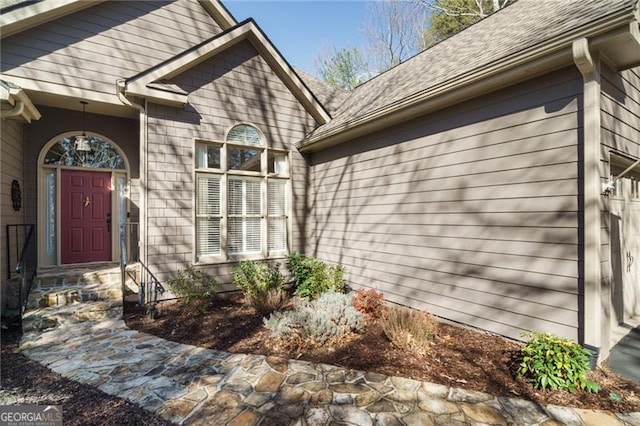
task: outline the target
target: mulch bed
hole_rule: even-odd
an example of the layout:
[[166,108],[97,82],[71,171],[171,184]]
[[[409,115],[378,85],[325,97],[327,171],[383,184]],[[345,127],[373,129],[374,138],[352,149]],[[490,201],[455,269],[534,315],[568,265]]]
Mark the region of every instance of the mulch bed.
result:
[[93,387],[69,380],[24,356],[18,351],[19,325],[12,324],[2,329],[0,361],[0,405],[63,405],[63,425],[102,425],[106,426],[119,425],[127,425],[160,426],[173,424],[122,399],[111,396]]
[[189,313],[179,301],[166,301],[157,305],[157,319],[151,320],[142,309],[129,305],[125,311],[125,319],[129,327],[177,342],[236,353],[250,353],[297,359],[404,377],[503,396],[527,399],[542,404],[550,404],[589,409],[600,409],[621,412],[640,412],[640,385],[625,379],[603,368],[599,368],[589,377],[601,386],[599,393],[554,391],[540,391],[515,376],[514,363],[521,344],[495,335],[460,326],[442,323],[430,352],[424,357],[418,357],[393,347],[376,322],[370,322],[364,334],[358,335],[334,347],[296,347],[277,342],[263,325],[262,316],[246,305],[241,293],[227,293],[219,296],[212,306],[204,313]]

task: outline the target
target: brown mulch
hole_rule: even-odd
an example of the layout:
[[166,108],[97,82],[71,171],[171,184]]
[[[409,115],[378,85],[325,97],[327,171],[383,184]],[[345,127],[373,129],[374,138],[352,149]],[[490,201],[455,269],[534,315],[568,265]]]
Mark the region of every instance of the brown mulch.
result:
[[291,358],[404,377],[502,396],[527,399],[542,404],[552,404],[587,409],[600,409],[618,412],[640,412],[640,385],[625,379],[603,368],[599,368],[589,377],[602,387],[597,394],[580,391],[573,393],[562,391],[538,391],[512,373],[520,344],[495,335],[441,322],[433,347],[426,356],[420,358],[393,347],[377,324],[369,322],[365,332],[333,347],[288,347],[277,342],[263,325],[262,316],[246,305],[240,293],[227,293],[219,296],[206,313],[189,313],[179,301],[168,301],[157,304],[157,319],[151,320],[142,309],[127,306],[125,320],[129,327],[177,342],[236,353],[249,353]]
[[119,425],[161,426],[173,424],[122,399],[111,396],[93,387],[70,380],[27,358],[18,351],[19,325],[12,324],[2,328],[0,360],[0,405],[62,405],[64,425],[101,425],[106,426]]

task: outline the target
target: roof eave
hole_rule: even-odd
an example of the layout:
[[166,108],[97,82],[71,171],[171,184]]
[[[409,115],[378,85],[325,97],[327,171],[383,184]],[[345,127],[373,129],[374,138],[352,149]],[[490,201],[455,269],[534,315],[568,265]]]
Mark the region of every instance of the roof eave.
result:
[[137,90],[127,88],[124,92],[125,97],[138,97],[143,98],[154,103],[176,107],[184,107],[188,102],[188,96],[185,94],[175,93],[150,87],[144,87]]
[[72,13],[88,8],[104,1],[105,0],[48,0],[27,5],[0,15],[0,39],[2,39],[37,26],[41,24]]
[[[543,44],[531,48],[497,62],[492,63],[396,103],[322,133],[315,133],[295,145],[302,152],[310,152],[336,145],[355,138],[459,102],[530,78],[536,75],[573,64],[572,49],[573,40],[584,37],[593,38],[595,46],[609,46],[610,55],[617,51],[617,56],[623,57],[633,50],[640,60],[640,50],[638,24],[635,11],[624,9],[614,16],[610,16],[583,27]],[[622,51],[617,43],[623,39],[629,42]],[[635,56],[623,65],[634,66]]]
[[41,114],[23,89],[16,87],[6,87],[2,84],[0,92],[0,101],[5,102],[13,107],[11,111],[15,111],[15,114],[10,111],[5,110],[1,111],[2,119],[11,118],[21,118],[29,123],[34,120],[38,120],[41,118]]

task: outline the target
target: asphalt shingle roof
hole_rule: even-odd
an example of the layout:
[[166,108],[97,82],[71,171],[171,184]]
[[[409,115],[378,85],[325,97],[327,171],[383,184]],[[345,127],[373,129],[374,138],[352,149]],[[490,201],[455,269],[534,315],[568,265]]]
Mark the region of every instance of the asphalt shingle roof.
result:
[[298,68],[294,68],[298,75],[317,98],[320,101],[330,114],[332,114],[337,111],[344,101],[349,97],[349,93],[341,90],[313,76]]
[[382,74],[353,90],[346,101],[332,114],[333,119],[313,132],[309,137],[314,138],[384,109],[391,107],[395,104],[472,73],[476,70],[576,30],[587,24],[622,10],[634,10],[637,0],[520,0],[513,4]]

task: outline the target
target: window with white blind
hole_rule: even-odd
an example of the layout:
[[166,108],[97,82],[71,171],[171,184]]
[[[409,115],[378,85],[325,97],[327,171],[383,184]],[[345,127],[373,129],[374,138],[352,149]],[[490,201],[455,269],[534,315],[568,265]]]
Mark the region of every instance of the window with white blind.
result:
[[287,153],[267,147],[263,136],[255,127],[242,124],[230,129],[225,141],[221,143],[197,141],[195,148],[196,183],[195,206],[196,242],[196,256],[198,261],[221,261],[242,257],[254,258],[285,254],[288,249],[288,212],[289,170]]

